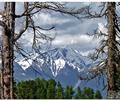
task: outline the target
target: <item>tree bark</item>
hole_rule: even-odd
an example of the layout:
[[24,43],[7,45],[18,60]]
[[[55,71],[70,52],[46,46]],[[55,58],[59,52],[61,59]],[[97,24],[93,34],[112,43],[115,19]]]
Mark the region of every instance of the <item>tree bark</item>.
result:
[[108,80],[107,78],[108,83],[107,81],[108,89],[107,87],[108,95],[107,93],[109,99],[110,98],[116,98],[116,88],[117,90],[116,83],[116,77],[115,79],[116,75],[116,66],[117,68],[116,63],[116,48],[117,48],[116,44],[115,40],[116,42],[116,32],[115,28],[116,14],[116,7],[115,2],[110,2],[108,3],[107,4],[107,10],[108,26],[108,55],[107,70],[107,76]]
[[14,30],[15,22],[15,18],[13,18],[12,14],[16,13],[15,12],[15,3],[13,2],[6,2],[4,8],[5,12],[6,10],[6,15],[4,19],[5,24],[6,22],[7,27],[4,27],[3,38],[3,66],[4,64],[3,69],[3,89],[4,87],[3,94],[3,98],[6,99],[12,99],[13,97],[13,46]]
[[[0,93],[1,92],[0,98],[3,99],[3,65],[4,67],[3,63],[4,65],[3,60],[3,46],[1,45],[2,46],[1,49],[1,55],[2,65],[0,78],[2,79],[0,79],[1,85],[0,83],[1,87]],[[3,32],[3,29],[2,30]]]

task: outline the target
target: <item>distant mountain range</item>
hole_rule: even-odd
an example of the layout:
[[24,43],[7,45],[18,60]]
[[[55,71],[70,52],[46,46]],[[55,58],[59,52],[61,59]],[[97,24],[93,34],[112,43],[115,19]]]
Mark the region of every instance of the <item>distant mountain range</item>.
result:
[[[50,50],[46,52],[41,55],[39,55],[36,57],[35,58],[29,66],[29,67],[24,70],[23,68],[24,66],[20,63],[15,62],[14,65],[14,73],[15,79],[17,82],[23,80],[28,80],[37,78],[52,79],[50,78],[57,80],[55,81],[60,81],[63,86],[70,85],[71,85],[75,88],[74,89],[78,87],[76,86],[80,86],[82,88],[87,86],[92,88],[96,90],[97,89],[101,90],[102,92],[103,86],[103,81],[104,77],[100,78],[100,79],[98,78],[91,80],[87,82],[88,81],[80,81],[79,78],[80,75],[87,75],[87,70],[91,67],[95,66],[97,62],[95,63],[94,63],[87,57],[82,56],[79,52],[79,51],[69,48],[56,48],[51,50]],[[99,82],[101,83],[98,83]]]

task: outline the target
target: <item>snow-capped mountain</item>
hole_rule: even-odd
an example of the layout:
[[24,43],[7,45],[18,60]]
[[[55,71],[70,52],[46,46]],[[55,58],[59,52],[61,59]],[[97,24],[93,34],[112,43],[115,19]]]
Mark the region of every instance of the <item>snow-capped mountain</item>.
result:
[[[79,84],[79,75],[86,75],[87,73],[87,69],[94,66],[95,63],[91,63],[93,62],[88,58],[83,56],[79,53],[79,51],[69,48],[57,48],[50,50],[41,54],[41,55],[36,56],[36,58],[30,63],[29,67],[24,70],[21,68],[24,67],[22,63],[15,63],[14,68],[15,74],[15,79],[21,81],[21,80],[25,80],[34,79],[38,77],[46,79],[52,79],[50,78],[57,80],[55,81],[60,81],[63,86],[70,85],[75,86],[78,82]],[[88,82],[82,81],[80,83],[80,87],[84,87],[87,86],[91,87],[95,89],[101,88],[104,86],[101,83],[96,85],[96,81],[95,79]],[[102,80],[99,81],[102,82]],[[28,64],[27,65],[28,67]]]
[[30,73],[30,71],[27,71],[31,69],[31,70],[35,70],[34,69],[39,72],[43,72],[49,75],[50,76],[55,78],[59,76],[58,75],[66,70],[65,73],[67,73],[67,70],[72,69],[70,70],[74,70],[78,71],[75,73],[78,73],[88,68],[86,66],[89,64],[86,64],[86,60],[87,62],[90,61],[90,60],[85,57],[81,56],[79,52],[76,52],[76,50],[63,48],[56,48],[52,50],[48,50],[50,51],[44,53],[41,55],[37,56],[34,60],[31,65],[31,67],[28,67],[26,70],[27,73]]

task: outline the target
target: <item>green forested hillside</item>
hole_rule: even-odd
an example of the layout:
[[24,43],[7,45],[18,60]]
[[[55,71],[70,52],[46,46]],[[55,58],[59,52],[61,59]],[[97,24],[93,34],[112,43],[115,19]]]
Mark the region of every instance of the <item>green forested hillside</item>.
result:
[[16,95],[18,99],[69,99],[73,98],[80,99],[94,99],[92,98],[98,99],[102,98],[100,91],[93,91],[93,89],[87,87],[82,90],[81,90],[78,86],[77,91],[74,91],[72,86],[68,86],[65,88],[63,88],[61,84],[59,83],[61,82],[56,83],[56,81],[52,79],[51,80],[37,79],[35,80],[23,81],[17,84],[16,87]]

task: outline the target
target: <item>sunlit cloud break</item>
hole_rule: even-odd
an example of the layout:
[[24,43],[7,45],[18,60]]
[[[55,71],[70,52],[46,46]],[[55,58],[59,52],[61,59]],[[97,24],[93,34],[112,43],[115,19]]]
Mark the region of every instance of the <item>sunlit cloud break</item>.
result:
[[93,36],[83,35],[78,35],[80,34],[76,35],[67,35],[57,36],[56,39],[51,43],[54,45],[66,45],[77,44],[81,45],[79,44],[86,44],[91,43],[95,40],[93,40]]

